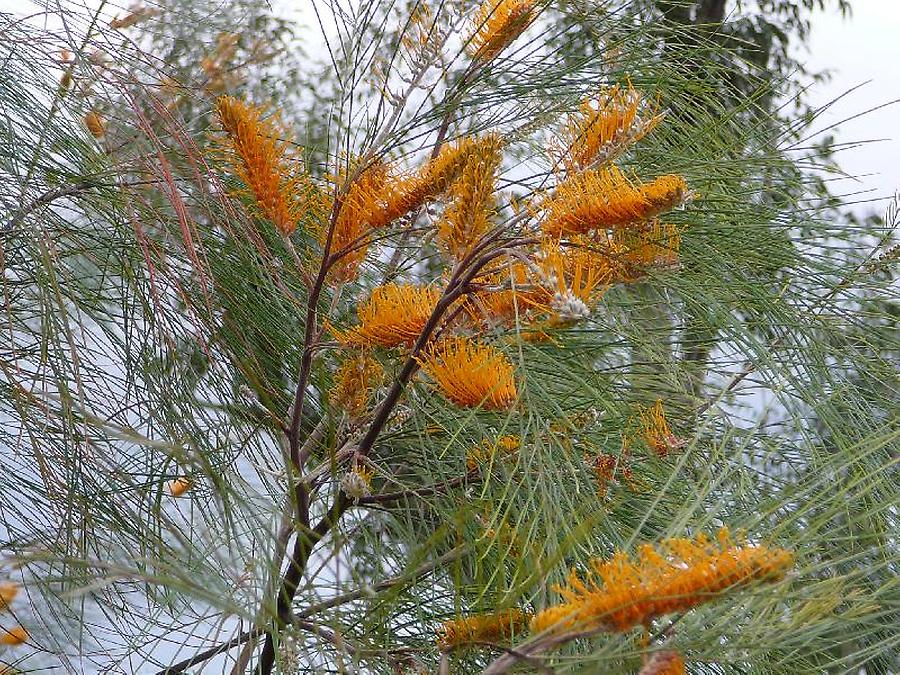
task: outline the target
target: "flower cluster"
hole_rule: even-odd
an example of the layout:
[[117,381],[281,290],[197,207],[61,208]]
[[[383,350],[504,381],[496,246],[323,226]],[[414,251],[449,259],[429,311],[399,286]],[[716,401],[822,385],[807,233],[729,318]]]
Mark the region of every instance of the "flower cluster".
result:
[[[20,625],[17,624],[9,628],[0,627],[0,645],[9,647],[21,645],[29,639],[29,633]],[[19,586],[13,582],[3,581],[0,584],[0,612],[9,610],[11,605],[19,593]]]
[[475,15],[473,25],[474,31],[468,42],[468,50],[474,61],[485,63],[494,59],[529,26],[536,16],[534,0],[487,0],[479,8]]
[[625,632],[636,626],[649,624],[655,618],[675,612],[682,612],[715,599],[724,592],[756,582],[781,580],[793,563],[793,555],[784,549],[735,544],[726,529],[721,529],[715,543],[702,534],[693,539],[674,538],[665,540],[657,546],[643,545],[634,561],[621,551],[607,561],[594,559],[591,570],[581,577],[573,571],[569,576],[567,586],[555,588],[564,596],[564,602],[537,613],[531,623],[531,630],[536,633],[548,630],[557,633],[595,631]]
[[359,324],[344,331],[332,330],[337,339],[345,344],[370,347],[375,346],[385,347],[410,346],[416,340],[434,311],[441,294],[437,287],[388,284],[375,288],[367,301],[359,305],[357,309]]
[[531,614],[515,608],[507,610],[470,616],[444,622],[438,632],[438,645],[443,650],[449,650],[454,648],[482,643],[494,643],[505,640],[526,630]]
[[456,336],[443,340],[432,347],[424,358],[420,359],[420,364],[424,372],[431,377],[444,396],[457,405],[463,407],[476,407],[480,405],[489,410],[506,409],[518,399],[513,366],[502,352],[489,345],[478,343],[466,337]]

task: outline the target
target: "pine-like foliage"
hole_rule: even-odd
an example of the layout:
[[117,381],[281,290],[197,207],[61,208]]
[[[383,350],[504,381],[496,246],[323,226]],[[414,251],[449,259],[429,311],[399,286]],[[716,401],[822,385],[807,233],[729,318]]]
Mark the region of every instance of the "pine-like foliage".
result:
[[290,27],[253,0],[211,10],[203,0],[179,0],[111,12],[67,4],[42,22],[0,15],[0,201],[0,547],[0,658],[12,672],[344,672],[887,673],[898,669],[897,459],[896,205],[883,221],[839,219],[821,195],[815,155],[800,147],[806,122],[772,115],[769,103],[788,87],[735,59],[735,46],[666,2],[487,0],[481,8],[458,2],[314,2],[305,18],[321,32],[308,56],[297,48]]

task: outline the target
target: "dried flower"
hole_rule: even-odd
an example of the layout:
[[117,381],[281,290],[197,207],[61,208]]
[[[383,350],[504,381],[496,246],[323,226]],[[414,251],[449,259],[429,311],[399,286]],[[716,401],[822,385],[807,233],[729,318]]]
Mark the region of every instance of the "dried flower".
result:
[[617,473],[621,475],[630,488],[634,489],[633,472],[631,468],[624,464],[624,452],[622,457],[618,457],[605,453],[600,453],[590,460],[589,464],[596,477],[598,485],[598,494],[601,499],[606,497],[609,487]]
[[410,346],[417,339],[434,310],[442,293],[432,286],[422,287],[411,285],[388,284],[374,289],[369,299],[357,307],[359,325],[342,332],[332,330],[339,341],[348,344],[367,346],[396,347],[402,345]]
[[438,225],[438,240],[454,259],[461,259],[491,228],[491,215],[494,209],[493,195],[496,172],[501,160],[499,142],[495,138],[493,142],[477,144],[469,154],[459,176],[450,186],[449,195],[452,201],[445,211]]
[[793,555],[786,550],[761,546],[737,545],[732,541],[727,529],[722,528],[715,543],[701,533],[694,540],[679,538],[667,539],[657,546],[645,545],[640,547],[635,561],[619,551],[608,561],[596,559],[591,562],[592,569],[581,579],[574,571],[569,575],[567,586],[554,588],[564,596],[564,602],[538,613],[531,622],[532,632],[606,631],[625,632],[638,625],[647,625],[655,618],[675,612],[683,612],[714,599],[729,590],[759,581],[777,581],[783,579],[787,570],[793,563]]
[[443,623],[438,632],[438,645],[443,650],[449,650],[458,647],[484,642],[494,643],[507,640],[526,629],[531,615],[517,608],[478,615],[447,621]]
[[563,147],[556,150],[569,170],[583,170],[598,162],[609,161],[648,133],[658,124],[662,117],[653,110],[648,110],[641,95],[629,84],[627,88],[617,86],[601,90],[596,97],[583,102],[578,113],[570,117],[562,133]]
[[121,18],[116,18],[110,21],[109,26],[113,29],[121,29],[128,28],[157,15],[161,13],[161,10],[157,8],[150,8],[136,4],[131,7],[128,14]]
[[19,591],[19,586],[12,582],[0,582],[0,611],[1,611],[7,608],[17,596]]
[[183,496],[187,491],[193,487],[193,482],[186,477],[179,477],[179,478],[172,480],[167,483],[167,489],[172,496],[177,498]]
[[529,26],[536,16],[534,0],[485,0],[476,13],[473,22],[473,33],[469,40],[467,48],[474,61],[485,63],[491,61]]
[[642,437],[649,447],[660,457],[665,457],[671,449],[680,448],[683,444],[670,430],[661,399],[657,401],[652,407],[642,410],[640,418],[642,430]]
[[476,407],[482,404],[485,409],[503,409],[509,407],[516,399],[517,393],[513,367],[505,355],[489,345],[480,344],[464,337],[451,337],[435,345],[420,363],[423,369],[435,382],[446,398],[462,407]]
[[11,646],[17,646],[23,644],[28,640],[29,636],[28,632],[20,625],[17,625],[9,629],[0,628],[0,645]]
[[232,97],[222,97],[217,100],[216,111],[228,139],[223,144],[226,158],[237,176],[243,181],[260,214],[274,224],[282,234],[289,235],[295,230],[304,213],[321,199],[307,175],[292,165],[287,142],[283,140],[286,130],[275,117],[263,118],[263,109]]
[[365,351],[345,359],[339,367],[334,378],[334,382],[330,395],[330,399],[333,405],[346,411],[350,419],[358,418],[364,411],[367,403],[375,388],[380,382],[383,375],[383,367]]
[[371,482],[375,472],[363,465],[355,465],[352,470],[348,471],[341,479],[340,484],[341,489],[347,497],[353,500],[358,500],[371,494]]
[[467,469],[472,472],[479,467],[491,463],[498,454],[505,458],[514,454],[518,451],[521,446],[521,440],[519,436],[513,435],[503,435],[495,441],[491,441],[486,439],[480,443],[475,445],[469,450],[466,460]]
[[617,166],[594,171],[587,171],[562,182],[557,189],[557,194],[544,204],[545,216],[542,225],[545,234],[556,237],[564,235],[581,234],[604,229],[613,229],[641,223],[675,207],[687,199],[687,187],[683,178],[676,175],[662,176],[647,184],[632,183]]
[[105,135],[106,127],[105,123],[99,113],[92,110],[87,113],[84,118],[84,123],[92,135],[96,138],[100,138]]
[[638,675],[684,675],[685,671],[685,665],[684,660],[678,652],[668,650],[656,652],[646,663],[642,668]]

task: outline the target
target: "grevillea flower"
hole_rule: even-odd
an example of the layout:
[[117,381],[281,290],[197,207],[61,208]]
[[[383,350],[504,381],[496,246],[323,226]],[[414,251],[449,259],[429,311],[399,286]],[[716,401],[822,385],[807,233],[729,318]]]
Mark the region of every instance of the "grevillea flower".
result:
[[367,403],[374,390],[380,383],[383,376],[383,367],[365,351],[352,356],[343,361],[335,374],[333,386],[330,395],[330,400],[333,405],[345,411],[350,419],[358,418],[364,411]]
[[457,179],[451,184],[448,192],[451,202],[445,210],[438,224],[438,240],[454,259],[461,259],[491,228],[491,215],[494,210],[494,197],[495,175],[500,162],[499,144],[479,144],[469,155]]
[[516,608],[497,612],[486,613],[448,621],[442,624],[438,632],[437,643],[442,650],[448,650],[459,647],[485,642],[494,643],[507,640],[527,629],[527,625],[531,615]]
[[473,22],[473,33],[469,40],[467,49],[474,60],[484,63],[491,61],[529,26],[536,16],[534,0],[485,0],[476,13]]
[[500,137],[495,134],[487,134],[479,137],[463,137],[452,143],[445,144],[434,159],[429,161],[419,175],[421,180],[429,186],[429,194],[436,195],[444,193],[459,177],[468,163],[470,158],[474,156],[490,162],[499,154],[502,147]]
[[259,214],[273,223],[283,235],[290,235],[307,209],[319,195],[307,175],[297,169],[285,140],[286,130],[275,117],[264,118],[263,109],[232,97],[222,97],[217,100],[216,112],[227,137],[223,143],[226,158],[235,174],[241,179]]
[[359,325],[343,331],[332,331],[338,340],[346,344],[369,347],[373,346],[392,347],[403,345],[410,346],[415,342],[434,310],[442,293],[432,286],[423,287],[412,285],[390,284],[376,287],[367,301],[358,306],[357,310]]
[[757,582],[781,581],[793,563],[793,555],[784,549],[734,544],[727,529],[722,528],[715,543],[702,534],[692,540],[679,538],[667,539],[657,546],[641,545],[635,560],[619,551],[608,561],[595,559],[591,563],[592,568],[582,577],[572,571],[565,586],[554,588],[564,597],[564,602],[536,614],[531,623],[532,632],[552,631],[556,633],[591,631],[625,632],[636,626],[645,626],[658,617],[675,612],[683,612],[715,599],[728,591]]
[[603,295],[613,275],[609,257],[602,250],[592,246],[590,241],[577,238],[563,247],[556,241],[549,239],[544,242],[537,256],[546,289],[550,297],[549,305],[554,315],[553,324],[566,324],[579,319],[586,318]]
[[93,136],[96,138],[100,138],[105,135],[106,125],[101,116],[95,111],[89,111],[84,118],[85,125]]
[[349,499],[358,500],[371,494],[371,483],[374,476],[374,471],[363,465],[357,464],[343,476],[340,482],[340,488]]
[[465,309],[474,322],[490,326],[499,325],[513,325],[519,320],[534,312],[549,310],[547,291],[524,263],[517,261],[509,265],[504,265],[499,271],[487,273],[477,278],[474,283],[482,289],[470,295],[465,304]]
[[640,671],[638,675],[684,675],[685,671],[685,665],[684,660],[678,652],[667,650],[657,652],[647,661]]
[[[349,186],[341,203],[331,240],[331,253],[339,256],[331,270],[331,277],[337,281],[350,281],[356,277],[359,267],[366,257],[370,243],[369,236],[373,230],[385,224],[383,198],[387,181],[387,166],[381,162],[375,162],[360,172]],[[327,228],[320,228],[318,234],[319,241],[324,246],[328,233]]]
[[679,263],[680,235],[677,225],[654,221],[645,227],[633,228],[623,228],[613,231],[609,244],[609,257],[614,269],[613,273],[617,281],[629,282],[644,277],[649,269],[670,267]]
[[180,477],[167,483],[167,488],[170,494],[174,497],[180,497],[186,493],[193,485],[193,482],[186,477]]
[[466,463],[468,471],[473,471],[479,467],[490,464],[498,455],[504,458],[515,454],[521,446],[521,440],[519,436],[513,435],[504,435],[494,441],[485,440],[480,443],[473,446],[467,454]]
[[583,102],[578,113],[570,117],[561,134],[562,146],[556,150],[566,167],[571,170],[584,170],[596,163],[610,161],[632,144],[642,138],[658,124],[662,116],[646,106],[642,96],[632,87],[623,88],[617,85],[600,91],[598,95]]
[[636,484],[633,479],[633,470],[623,462],[625,456],[619,457],[605,453],[601,453],[589,460],[589,465],[597,480],[598,486],[598,494],[601,499],[606,497],[610,485],[617,474],[621,476],[629,487],[634,490]]
[[0,610],[6,609],[19,593],[19,587],[17,584],[10,582],[0,582]]
[[11,646],[17,646],[23,644],[28,640],[29,636],[28,632],[20,625],[17,625],[8,629],[4,628],[0,628],[0,645]]
[[652,407],[642,410],[640,418],[643,439],[652,450],[660,457],[665,457],[671,449],[676,449],[682,446],[682,442],[671,432],[661,400],[657,400]]
[[434,381],[446,398],[462,407],[476,407],[480,405],[487,409],[501,409],[509,407],[516,399],[517,393],[513,366],[503,353],[488,345],[476,343],[468,338],[456,336],[442,341],[431,348],[425,358],[419,360],[422,368]]
[[587,171],[562,182],[558,187],[555,195],[544,204],[545,214],[542,227],[545,234],[556,237],[564,235],[581,234],[599,230],[620,228],[644,222],[684,202],[687,197],[687,187],[683,178],[676,175],[662,176],[647,184],[633,183],[618,167],[610,167],[595,171]]

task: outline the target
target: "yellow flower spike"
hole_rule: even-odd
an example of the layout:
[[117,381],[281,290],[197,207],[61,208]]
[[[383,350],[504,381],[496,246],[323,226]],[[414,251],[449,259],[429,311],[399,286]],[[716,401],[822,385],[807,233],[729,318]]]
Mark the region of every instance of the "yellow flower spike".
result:
[[557,189],[557,193],[544,204],[544,216],[542,227],[545,234],[554,237],[566,235],[583,234],[599,230],[623,228],[650,220],[661,213],[668,211],[685,201],[688,195],[686,183],[682,177],[675,175],[662,176],[647,184],[634,183],[616,166],[594,171],[587,171],[561,183]]
[[468,163],[470,158],[474,156],[484,161],[494,161],[495,157],[499,155],[502,145],[500,137],[495,134],[486,134],[479,137],[463,137],[453,143],[444,144],[437,157],[429,161],[419,175],[422,182],[428,185],[429,194],[436,195],[446,192],[449,188],[459,177]]
[[167,491],[174,497],[180,497],[193,487],[193,482],[186,477],[179,477],[179,478],[172,480],[167,483]]
[[757,582],[774,582],[782,579],[793,564],[793,555],[784,549],[734,544],[725,531],[715,544],[703,535],[692,539],[668,539],[653,547],[640,549],[634,560],[619,551],[608,561],[593,559],[590,570],[582,578],[573,572],[566,586],[555,588],[564,597],[564,602],[538,613],[531,622],[532,633],[550,630],[556,633],[591,631],[625,632],[639,625],[647,625],[658,617],[677,612],[683,612],[715,599],[727,591]]
[[282,140],[287,132],[275,117],[263,118],[263,109],[232,97],[220,97],[216,103],[216,113],[227,137],[223,142],[224,156],[233,172],[241,179],[259,214],[273,223],[282,234],[289,235],[295,230],[300,219],[317,199],[318,192],[304,173],[296,169],[286,141]]
[[0,582],[0,611],[1,611],[7,608],[17,596],[19,591],[19,586],[12,582]]
[[17,646],[25,643],[30,638],[28,633],[21,625],[17,625],[9,629],[0,628],[0,645],[11,646]]
[[466,47],[475,62],[487,63],[492,60],[520,35],[529,26],[536,16],[534,0],[485,0],[476,13],[473,22],[473,32]]
[[437,239],[453,258],[459,260],[492,228],[491,217],[495,209],[494,199],[495,175],[501,159],[499,147],[485,144],[470,154],[456,181],[449,187],[450,204],[445,210],[438,224]]
[[658,124],[662,117],[646,105],[642,96],[629,84],[626,89],[618,85],[600,91],[597,96],[583,102],[578,113],[570,117],[561,134],[563,147],[557,151],[567,168],[571,170],[584,170],[596,163],[609,161],[646,135]]
[[[387,224],[384,218],[383,196],[388,179],[387,168],[382,162],[375,162],[360,173],[349,187],[343,199],[333,231],[330,250],[332,254],[341,254],[331,272],[332,279],[343,282],[350,281],[357,277],[359,267],[366,258],[370,242],[368,237],[373,230]],[[325,244],[328,232],[327,228],[321,228],[318,235],[321,245]]]
[[410,346],[415,342],[434,310],[441,296],[440,290],[431,286],[423,287],[408,285],[387,284],[374,289],[369,299],[357,307],[359,325],[342,332],[331,329],[338,340],[345,344],[367,347],[377,346],[390,348],[403,345]]
[[444,622],[438,631],[437,642],[441,650],[448,650],[459,647],[468,646],[483,642],[495,643],[508,640],[515,635],[526,630],[531,614],[515,608],[496,612],[486,613]]
[[355,355],[343,361],[335,374],[333,386],[330,395],[331,404],[344,410],[350,419],[358,418],[364,411],[373,391],[381,382],[384,372],[382,366],[367,353],[363,352]]
[[504,409],[513,404],[517,397],[517,393],[513,367],[505,355],[491,346],[477,343],[466,337],[451,337],[433,346],[424,359],[419,360],[424,372],[435,381],[437,387],[447,399],[462,407],[476,407],[480,405],[489,410]]
[[486,439],[480,443],[473,446],[467,454],[466,463],[468,471],[473,471],[482,466],[490,464],[497,455],[505,458],[515,454],[521,448],[521,440],[519,436],[513,435],[505,435],[492,442]]
[[649,447],[660,457],[665,457],[671,449],[678,449],[684,444],[670,430],[661,399],[659,399],[653,406],[641,412],[641,419],[642,437]]

